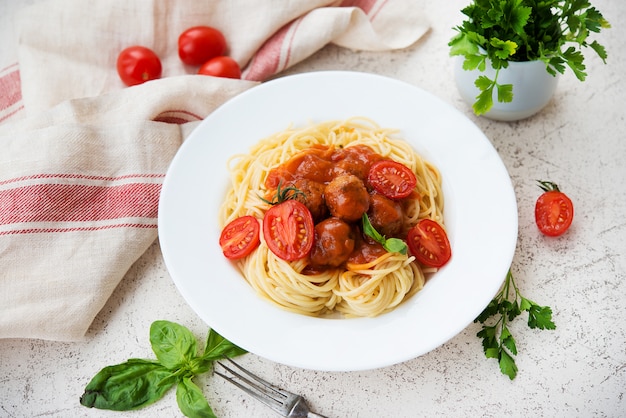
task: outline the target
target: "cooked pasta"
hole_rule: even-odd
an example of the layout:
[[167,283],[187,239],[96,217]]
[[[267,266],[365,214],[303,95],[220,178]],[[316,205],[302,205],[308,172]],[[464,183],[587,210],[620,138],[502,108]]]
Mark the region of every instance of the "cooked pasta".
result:
[[[326,316],[336,313],[346,317],[371,317],[390,311],[422,289],[425,283],[427,271],[415,262],[413,256],[387,252],[373,261],[361,264],[346,263],[345,267],[333,268],[318,272],[307,271],[308,258],[292,261],[282,260],[269,250],[265,238],[261,235],[261,244],[251,254],[234,262],[247,281],[259,295],[286,310],[312,316]],[[372,120],[365,118],[352,118],[345,120],[314,123],[302,128],[291,127],[261,140],[245,154],[233,156],[228,162],[231,185],[220,210],[219,221],[222,227],[237,217],[250,214],[261,221],[269,205],[261,198],[270,192],[265,185],[266,179],[272,169],[283,164],[299,153],[314,146],[326,146],[345,149],[357,145],[366,145],[386,159],[394,160],[408,167],[417,177],[417,198],[404,211],[404,225],[413,226],[421,219],[429,218],[443,224],[443,198],[439,171],[412,149],[408,143],[396,137],[397,131],[381,128]]]

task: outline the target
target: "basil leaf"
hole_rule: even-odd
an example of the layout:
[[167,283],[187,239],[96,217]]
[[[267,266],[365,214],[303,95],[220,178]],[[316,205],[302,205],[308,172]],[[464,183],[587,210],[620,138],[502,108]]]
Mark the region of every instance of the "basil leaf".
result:
[[208,335],[204,354],[202,355],[202,359],[209,361],[218,360],[218,359],[235,357],[246,353],[248,352],[227,340],[211,328]]
[[170,384],[162,384],[163,380],[170,376],[171,372],[157,362],[148,360],[136,359],[131,359],[124,363],[103,368],[89,383],[80,399],[80,403],[85,406],[94,408],[120,411],[136,409],[149,405],[161,398],[174,382]]
[[365,234],[373,239],[377,242],[381,244],[383,244],[385,238],[372,226],[368,216],[365,213],[362,215],[363,231]]
[[366,235],[370,237],[378,243],[382,245],[385,250],[389,252],[395,252],[405,255],[407,252],[407,247],[406,243],[402,240],[397,238],[393,238],[387,239],[376,230],[371,224],[367,215],[365,212],[362,216],[363,231]]
[[395,252],[403,254],[407,254],[407,247],[406,243],[402,240],[397,238],[391,238],[386,240],[384,245],[382,246],[389,252]]
[[176,396],[177,402],[180,409],[186,417],[193,418],[217,418],[200,389],[197,385],[193,383],[190,376],[185,376],[179,383],[177,387]]
[[197,343],[193,334],[185,327],[172,322],[162,320],[153,322],[150,328],[150,340],[153,350],[161,364],[169,370],[175,370],[185,365],[197,355]]

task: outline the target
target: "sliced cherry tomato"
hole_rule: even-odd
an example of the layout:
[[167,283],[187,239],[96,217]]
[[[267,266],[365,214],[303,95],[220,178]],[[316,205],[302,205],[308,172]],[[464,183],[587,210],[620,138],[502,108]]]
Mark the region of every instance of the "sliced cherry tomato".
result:
[[162,67],[161,62],[157,55],[150,49],[142,46],[132,46],[123,50],[119,55],[117,61],[117,71],[122,81],[129,86],[140,84],[146,81],[160,78],[162,71]]
[[235,219],[225,226],[220,236],[219,243],[225,256],[230,259],[238,259],[248,255],[260,244],[260,230],[259,221],[253,216],[246,215]]
[[200,65],[212,58],[226,54],[227,46],[225,38],[221,32],[214,28],[206,26],[197,26],[188,29],[179,36],[178,43],[178,50],[180,59],[187,65]]
[[451,257],[451,247],[446,232],[439,223],[430,219],[421,219],[414,227],[409,230],[407,237],[407,243],[411,252],[421,264],[432,267],[441,267],[447,263]]
[[237,79],[241,79],[241,71],[237,62],[233,59],[227,56],[220,56],[211,59],[203,64],[199,69],[198,74],[220,77]]
[[544,192],[538,199],[535,206],[535,221],[540,231],[547,236],[559,236],[566,232],[570,226],[572,222],[574,214],[574,209],[572,201],[562,192],[561,192],[556,184],[550,182],[540,181],[540,186]]
[[263,220],[263,232],[265,240],[269,248],[275,255],[284,260],[289,261],[300,259],[308,255],[313,245],[314,237],[314,226],[312,216],[308,208],[300,202],[295,200],[288,200],[271,207],[266,213]]
[[369,184],[378,192],[391,199],[401,199],[410,195],[415,188],[417,181],[415,174],[407,167],[395,161],[389,160],[382,160],[373,164],[370,169],[368,175]]

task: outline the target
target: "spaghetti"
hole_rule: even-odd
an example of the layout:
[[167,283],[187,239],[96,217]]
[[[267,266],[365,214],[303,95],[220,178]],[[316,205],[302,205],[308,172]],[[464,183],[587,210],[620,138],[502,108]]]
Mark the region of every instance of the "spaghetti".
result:
[[[349,262],[342,267],[310,272],[308,258],[291,261],[282,260],[270,251],[265,240],[262,236],[261,243],[251,254],[234,262],[247,281],[259,295],[286,310],[312,316],[328,316],[336,312],[348,317],[376,316],[393,309],[423,288],[427,274],[434,271],[418,264],[410,254],[384,253],[374,260],[362,263]],[[443,199],[440,174],[434,166],[425,160],[404,141],[393,136],[397,131],[381,128],[372,120],[365,118],[352,118],[347,120],[318,123],[302,128],[290,128],[263,139],[250,149],[250,153],[234,156],[227,162],[232,184],[220,209],[219,222],[222,227],[237,217],[249,215],[261,220],[269,205],[261,198],[271,192],[266,185],[266,180],[272,169],[285,163],[304,150],[319,146],[338,149],[365,145],[384,158],[394,160],[408,167],[417,176],[416,197],[403,209],[404,225],[411,227],[421,219],[429,218],[443,225]]]

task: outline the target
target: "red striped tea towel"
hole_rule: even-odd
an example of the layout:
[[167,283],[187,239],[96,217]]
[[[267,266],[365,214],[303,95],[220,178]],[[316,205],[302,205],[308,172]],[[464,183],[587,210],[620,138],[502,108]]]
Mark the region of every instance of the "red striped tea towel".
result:
[[[278,73],[332,42],[349,48],[377,50],[406,47],[423,35],[427,27],[409,0],[355,0],[339,2],[312,0],[250,2],[246,0],[211,1],[179,0],[154,0],[139,2],[124,0],[58,0],[44,1],[24,10],[17,19],[19,64],[1,73],[0,78],[10,74],[20,85],[0,111],[0,155],[0,338],[34,338],[71,341],[83,338],[92,321],[134,261],[154,242],[156,236],[158,197],[168,165],[183,140],[198,122],[224,101]],[[230,43],[230,53],[244,68],[244,81],[188,75],[193,70],[180,64],[176,49],[177,35],[185,29],[200,23],[220,28]],[[130,88],[123,87],[115,71],[115,58],[121,49],[135,43],[153,48],[164,62],[163,78]]]

